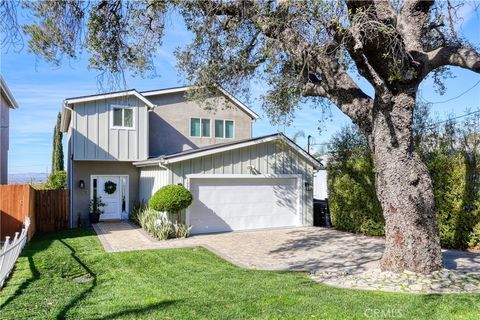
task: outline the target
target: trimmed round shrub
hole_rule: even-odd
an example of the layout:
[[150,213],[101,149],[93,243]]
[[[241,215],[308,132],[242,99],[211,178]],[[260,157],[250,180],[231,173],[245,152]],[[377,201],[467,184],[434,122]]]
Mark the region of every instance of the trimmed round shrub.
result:
[[183,186],[179,185],[175,185],[171,184],[173,185],[168,185],[161,188],[153,195],[149,202],[150,208],[151,208],[157,211],[167,212],[171,214],[177,214],[182,210],[187,208],[191,204],[193,199],[190,191]]

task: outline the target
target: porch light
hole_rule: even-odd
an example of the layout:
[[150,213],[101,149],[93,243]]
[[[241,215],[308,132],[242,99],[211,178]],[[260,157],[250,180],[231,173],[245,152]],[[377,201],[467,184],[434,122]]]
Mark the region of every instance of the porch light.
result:
[[80,180],[78,184],[79,189],[84,189],[85,188],[85,184],[84,180]]
[[313,189],[313,187],[311,183],[310,182],[306,182],[304,183],[305,187],[305,190],[308,191],[312,191]]

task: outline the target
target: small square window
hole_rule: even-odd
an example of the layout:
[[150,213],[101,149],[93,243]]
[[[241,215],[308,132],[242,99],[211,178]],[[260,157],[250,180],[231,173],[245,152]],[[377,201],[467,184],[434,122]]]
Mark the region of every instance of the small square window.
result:
[[134,126],[134,112],[133,108],[113,107],[113,127],[118,128],[133,128]]
[[215,137],[218,138],[224,138],[224,121],[222,120],[215,120]]

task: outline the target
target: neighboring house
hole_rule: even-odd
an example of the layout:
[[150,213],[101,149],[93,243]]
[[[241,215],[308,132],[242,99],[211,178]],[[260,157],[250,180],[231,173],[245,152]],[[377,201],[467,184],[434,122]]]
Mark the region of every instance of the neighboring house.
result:
[[9,110],[12,109],[19,108],[12,94],[4,80],[0,75],[1,104],[0,105],[0,184],[8,184],[8,161],[9,139]]
[[[218,97],[209,101],[218,107],[208,111],[196,102],[186,100],[184,96],[188,87],[168,89],[143,92],[134,90],[65,99],[62,115],[62,130],[68,133],[69,185],[71,192],[71,212],[73,225],[87,222],[89,201],[96,193],[107,205],[101,219],[106,220],[125,219],[134,205],[148,200],[161,187],[168,184],[182,184],[192,191],[194,201],[186,211],[186,223],[193,226],[192,233],[202,233],[290,226],[313,225],[313,172],[320,168],[320,163],[282,134],[252,138],[252,125],[258,117],[253,111],[221,88]],[[116,185],[115,192],[105,190],[105,185],[109,180]]]

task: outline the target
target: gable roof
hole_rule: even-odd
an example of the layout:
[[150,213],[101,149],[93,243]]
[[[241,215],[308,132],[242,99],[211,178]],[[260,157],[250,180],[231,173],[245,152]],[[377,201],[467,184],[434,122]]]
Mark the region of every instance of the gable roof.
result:
[[70,120],[72,108],[68,107],[72,104],[93,101],[114,98],[121,97],[134,96],[143,102],[149,107],[153,108],[155,105],[147,99],[136,90],[132,89],[128,90],[114,92],[97,94],[77,97],[68,98],[64,100],[61,119],[61,131],[65,132],[68,131]]
[[106,99],[114,98],[119,97],[124,97],[132,95],[136,97],[150,107],[154,107],[155,105],[147,99],[135,89],[130,89],[132,90],[127,90],[108,93],[98,94],[78,97],[68,98],[63,102],[67,105],[84,102]]
[[132,163],[138,167],[169,164],[204,156],[223,152],[271,141],[280,140],[284,142],[294,149],[308,161],[310,162],[315,169],[319,169],[322,167],[321,163],[299,146],[283,134],[279,133],[273,134],[230,142],[226,143],[211,145],[195,149],[188,150],[172,154],[165,155],[150,159]]
[[7,85],[2,76],[0,74],[0,88],[1,94],[5,97],[10,108],[14,109],[18,108],[18,105],[13,95]]
[[[68,131],[72,109],[69,106],[76,103],[86,102],[98,100],[129,96],[132,95],[136,97],[143,102],[149,107],[154,108],[155,106],[151,101],[147,99],[148,96],[168,94],[182,92],[184,92],[194,87],[188,86],[181,86],[183,87],[178,87],[155,90],[140,92],[134,89],[120,91],[75,97],[65,99],[62,112],[61,125],[61,131],[65,132]],[[259,116],[244,104],[222,88],[218,87],[221,92],[233,103],[248,114],[251,118],[255,120],[259,118]]]
[[[248,114],[251,118],[255,120],[259,118],[259,115],[257,114],[243,103],[228,92],[222,88],[223,87],[218,86],[219,91],[224,95],[234,104]],[[140,93],[146,97],[150,96],[168,94],[173,93],[184,92],[195,87],[191,86],[184,86],[182,87],[178,87],[156,90],[147,91],[143,91]]]

